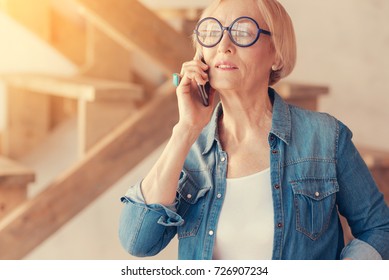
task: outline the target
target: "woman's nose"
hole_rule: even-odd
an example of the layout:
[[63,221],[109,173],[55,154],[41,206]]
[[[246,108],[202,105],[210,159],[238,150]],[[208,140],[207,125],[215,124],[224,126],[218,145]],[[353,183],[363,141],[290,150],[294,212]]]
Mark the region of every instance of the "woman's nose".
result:
[[228,52],[232,53],[235,47],[234,43],[232,42],[228,32],[227,30],[223,30],[223,36],[221,40],[218,45],[218,52],[220,52],[224,53]]

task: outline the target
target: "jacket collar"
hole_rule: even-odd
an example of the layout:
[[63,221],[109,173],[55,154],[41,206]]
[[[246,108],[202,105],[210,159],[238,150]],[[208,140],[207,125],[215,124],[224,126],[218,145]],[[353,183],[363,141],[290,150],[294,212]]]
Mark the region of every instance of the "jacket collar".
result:
[[289,106],[273,88],[269,88],[269,96],[273,101],[272,127],[270,132],[276,136],[289,145],[291,138],[291,116]]
[[[274,89],[269,87],[268,92],[270,98],[273,104],[272,121],[272,127],[270,133],[275,135],[287,144],[289,144],[291,135],[291,121],[290,110],[288,105]],[[223,111],[222,105],[220,101],[216,107],[210,122],[204,129],[203,134],[205,138],[205,146],[202,154],[208,153],[211,149],[214,143],[217,142],[221,146],[218,133],[218,120]]]
[[205,128],[203,134],[206,138],[205,145],[203,152],[203,154],[204,154],[208,153],[211,149],[214,143],[215,142],[216,142],[221,146],[218,133],[218,120],[221,115],[223,112],[223,110],[221,102],[219,102],[216,107],[212,116],[211,120],[207,126]]

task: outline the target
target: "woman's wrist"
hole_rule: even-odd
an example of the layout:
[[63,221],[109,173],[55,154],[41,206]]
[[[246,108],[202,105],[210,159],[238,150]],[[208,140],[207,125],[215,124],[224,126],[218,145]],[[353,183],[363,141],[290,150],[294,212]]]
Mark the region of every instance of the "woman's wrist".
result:
[[174,126],[173,131],[173,136],[176,136],[183,140],[185,140],[191,145],[196,141],[200,134],[203,128],[192,125],[179,122]]

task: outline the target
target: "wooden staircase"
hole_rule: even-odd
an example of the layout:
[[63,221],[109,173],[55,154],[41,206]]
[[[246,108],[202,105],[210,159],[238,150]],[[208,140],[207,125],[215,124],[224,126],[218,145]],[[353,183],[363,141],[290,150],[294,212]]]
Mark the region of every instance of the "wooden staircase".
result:
[[[18,207],[0,220],[0,259],[17,259],[22,258],[111,186],[145,157],[166,140],[177,117],[174,89],[168,77],[180,67],[181,61],[189,59],[192,55],[190,39],[175,30],[157,16],[136,1],[82,1],[66,8],[77,7],[76,17],[65,17],[63,11],[60,18],[55,18],[59,6],[51,7],[52,1],[43,1],[38,6],[37,15],[44,19],[42,24],[30,25],[31,22],[22,9],[35,9],[30,1],[11,0],[7,2],[8,11],[53,46],[69,57],[80,66],[80,77],[58,77],[36,74],[7,75],[2,77],[8,88],[7,128],[2,137],[2,152],[10,157],[17,158],[29,151],[59,123],[71,115],[77,114],[79,139],[78,146],[82,157],[76,165],[67,170],[36,196],[20,203]],[[132,74],[122,78],[111,73],[124,72],[130,73],[132,69],[116,69],[116,63],[108,67],[111,57],[115,57],[118,49],[111,46],[120,46],[121,60],[139,53],[155,62],[152,68],[157,68],[165,78],[152,86],[146,85],[147,89],[154,88],[151,92],[144,92],[143,87],[131,82]],[[75,43],[77,51],[69,51],[68,46],[56,38],[71,38],[74,30],[76,38],[83,36],[85,44]],[[56,22],[67,22],[55,30]],[[143,26],[151,32],[147,33],[138,26]],[[79,53],[86,53],[85,57],[77,56]],[[159,36],[162,30],[165,36]],[[32,109],[23,111],[23,107]],[[167,50],[161,53],[161,48]],[[50,26],[48,31],[46,25]]]
[[[151,11],[135,0],[87,0],[69,1],[47,0],[38,1],[20,0],[6,0],[7,12],[24,25],[79,66],[79,75],[72,77],[62,77],[32,73],[11,74],[0,77],[7,86],[7,130],[1,135],[0,182],[0,193],[8,196],[9,182],[19,182],[18,188],[25,192],[27,184],[34,180],[34,172],[4,157],[16,159],[32,150],[59,124],[72,116],[77,118],[79,162],[61,174],[40,193],[30,199],[21,194],[13,205],[2,208],[2,199],[0,202],[0,238],[0,259],[21,259],[103,193],[169,137],[172,128],[178,118],[175,90],[171,83],[170,74],[180,70],[182,62],[191,59],[193,51],[188,33],[196,20],[199,10],[174,12],[170,11]],[[326,86],[309,85],[287,82],[282,82],[275,88],[288,102],[317,111],[319,98],[329,92]],[[370,161],[373,172],[383,183],[384,192],[388,195],[389,170],[388,157],[379,157],[368,150],[364,154]],[[153,80],[139,70],[140,66],[150,69],[149,73],[156,73],[157,79]],[[179,31],[166,22],[173,17],[181,21]],[[135,58],[145,58],[148,63],[134,66]]]

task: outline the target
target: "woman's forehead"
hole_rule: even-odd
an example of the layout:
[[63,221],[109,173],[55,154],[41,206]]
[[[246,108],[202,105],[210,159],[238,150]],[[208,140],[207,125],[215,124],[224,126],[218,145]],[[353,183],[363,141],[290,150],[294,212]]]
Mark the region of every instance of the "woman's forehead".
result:
[[257,4],[255,0],[235,1],[237,0],[225,0],[227,1],[222,1],[212,10],[208,16],[214,17],[220,21],[224,26],[230,25],[235,19],[239,17],[246,16],[250,17],[256,20],[260,25],[264,24],[264,20],[261,14]]

